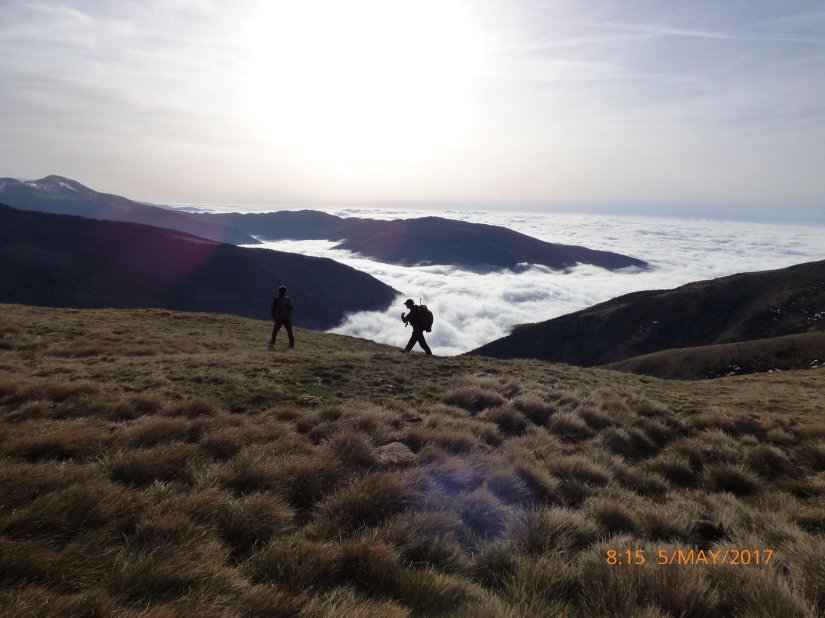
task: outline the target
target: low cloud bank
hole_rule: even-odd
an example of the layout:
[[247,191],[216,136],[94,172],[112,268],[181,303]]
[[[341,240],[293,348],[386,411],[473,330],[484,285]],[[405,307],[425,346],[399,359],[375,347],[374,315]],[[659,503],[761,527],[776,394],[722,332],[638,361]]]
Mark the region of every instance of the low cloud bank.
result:
[[[401,322],[402,303],[408,296],[429,306],[435,315],[434,329],[426,338],[437,355],[459,354],[507,334],[513,325],[550,319],[633,291],[671,288],[691,282],[743,272],[773,269],[825,258],[821,228],[704,220],[576,215],[509,214],[502,212],[449,211],[445,217],[504,226],[550,242],[581,245],[594,249],[615,251],[648,261],[653,266],[649,272],[632,269],[613,272],[591,266],[580,266],[565,272],[533,267],[519,273],[505,272],[479,274],[448,266],[396,266],[373,261],[347,251],[333,249],[334,241],[285,241],[264,243],[267,248],[331,258],[370,274],[403,293],[387,312],[364,312],[351,315],[331,332],[367,338],[400,347],[406,343],[412,331]],[[425,214],[417,211],[383,211],[344,209],[332,214],[378,218],[406,218]]]

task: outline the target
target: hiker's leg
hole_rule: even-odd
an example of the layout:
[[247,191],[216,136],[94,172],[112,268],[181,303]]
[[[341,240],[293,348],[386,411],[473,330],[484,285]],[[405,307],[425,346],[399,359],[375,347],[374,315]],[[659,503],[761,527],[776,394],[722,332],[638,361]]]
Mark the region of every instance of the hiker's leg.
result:
[[274,344],[276,341],[277,334],[281,326],[280,322],[276,320],[274,323],[272,332],[271,337],[270,344]]
[[404,352],[410,352],[417,341],[418,336],[416,332],[414,330],[412,334],[408,343],[404,350]]
[[423,332],[420,332],[419,335],[418,341],[420,345],[427,355],[432,355],[432,352],[425,339],[424,336]]
[[290,319],[286,319],[283,324],[286,330],[288,336],[289,346],[290,348],[294,348],[294,339],[292,327]]

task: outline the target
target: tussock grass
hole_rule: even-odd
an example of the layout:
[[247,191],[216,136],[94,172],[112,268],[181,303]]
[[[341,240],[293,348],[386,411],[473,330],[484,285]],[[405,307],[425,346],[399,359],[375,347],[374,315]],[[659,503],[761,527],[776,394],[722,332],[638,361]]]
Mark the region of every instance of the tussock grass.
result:
[[198,539],[207,536],[204,528],[198,525],[194,521],[184,514],[179,512],[149,513],[135,526],[135,530],[129,539],[130,545],[148,551],[165,546],[173,546],[179,544],[197,542]]
[[527,485],[510,467],[493,471],[486,479],[485,484],[486,488],[494,494],[497,498],[506,503],[521,503],[528,499],[529,495],[529,490]]
[[261,551],[252,556],[244,567],[253,581],[261,583],[276,584],[292,591],[298,592],[312,588],[320,590],[333,587],[338,580],[340,552],[339,544],[332,542],[322,542],[305,539],[298,536],[293,536],[274,540]]
[[197,442],[199,435],[199,428],[194,427],[192,423],[186,419],[170,418],[152,416],[142,418],[119,432],[118,437],[125,447],[149,447],[176,442]]
[[52,460],[80,460],[93,458],[102,454],[105,446],[110,439],[109,434],[103,427],[70,421],[41,422],[33,426],[29,423],[21,423],[8,432],[5,439],[0,445],[0,455],[29,461]]
[[340,461],[341,465],[353,470],[366,470],[376,466],[378,462],[378,453],[368,438],[360,434],[350,431],[342,431],[329,439],[324,445],[331,457]]
[[461,408],[473,413],[477,413],[489,408],[495,407],[505,403],[505,399],[496,391],[475,386],[465,386],[453,389],[443,394],[441,398],[445,403]]
[[[411,615],[409,609],[393,601],[377,601],[366,598],[350,588],[340,587],[316,597],[311,598],[302,609],[302,615],[324,618],[334,618],[338,617],[349,618],[361,617],[366,618],[407,618]],[[295,614],[283,614],[291,616]]]
[[379,596],[389,596],[397,590],[402,572],[397,551],[391,546],[373,538],[364,537],[355,539],[346,539],[340,543],[338,562],[338,576],[343,582],[363,591]]
[[510,511],[508,507],[500,502],[492,493],[482,487],[460,498],[457,509],[464,524],[474,535],[485,538],[499,536],[505,528],[510,516]]
[[213,459],[223,461],[231,459],[248,445],[265,444],[274,437],[259,426],[245,426],[223,427],[205,431],[198,441],[198,445],[205,454]]
[[571,456],[560,458],[549,463],[549,470],[557,477],[564,480],[573,480],[599,487],[606,485],[612,478],[609,470],[603,466],[592,460],[580,455]]
[[21,591],[14,591],[9,594],[0,593],[0,604],[4,609],[4,615],[10,618],[41,616],[45,617],[74,616],[85,618],[104,618],[113,614],[117,606],[113,600],[102,590],[96,589],[76,594],[64,594],[60,595],[50,594],[47,589],[28,588]]
[[584,406],[577,410],[578,416],[593,430],[598,432],[615,424],[617,421],[607,413],[596,407]]
[[194,444],[172,443],[167,445],[148,448],[141,448],[122,453],[113,460],[109,474],[110,478],[127,486],[143,487],[157,481],[163,482],[176,481],[189,484],[193,478],[193,472],[192,467],[197,456],[197,448]]
[[175,416],[181,416],[186,418],[193,419],[205,416],[215,416],[220,413],[220,409],[212,402],[206,399],[197,398],[190,400],[177,403],[170,406],[163,411],[164,415]]
[[[0,605],[8,616],[454,616],[504,618],[527,616],[816,616],[825,608],[825,423],[819,422],[825,373],[791,372],[691,384],[526,361],[501,362],[480,358],[413,358],[367,342],[299,330],[300,346],[287,358],[266,353],[267,324],[235,318],[153,311],[98,312],[0,307],[0,364],[9,375],[0,378]],[[774,549],[772,564],[746,567],[654,564],[656,549]],[[606,551],[645,549],[649,561],[642,567],[608,566]]]
[[758,481],[746,471],[743,467],[735,465],[720,463],[707,467],[705,474],[705,481],[708,488],[712,491],[723,491],[738,495],[746,495],[752,493],[758,489]]
[[[277,586],[267,585],[251,585],[244,590],[237,603],[237,610],[241,615],[253,618],[292,618],[298,615],[308,602],[305,595],[293,595]],[[326,600],[318,607],[307,608],[307,614],[312,615],[316,613],[320,615],[323,611],[328,611],[330,615],[345,615],[350,608],[333,603],[325,609]],[[314,597],[309,603],[316,603]]]
[[178,598],[200,588],[220,589],[229,587],[231,574],[221,566],[227,559],[225,548],[213,540],[200,539],[197,543],[175,546],[163,546],[147,551],[125,548],[116,559],[114,566],[108,577],[107,586],[113,593],[137,602],[165,600]]
[[760,444],[751,449],[748,453],[745,460],[748,467],[757,474],[768,479],[779,477],[796,476],[798,473],[798,469],[792,462],[788,455],[776,447],[770,445]]
[[519,461],[514,464],[513,469],[517,476],[532,495],[533,500],[539,503],[546,502],[556,502],[560,500],[561,484],[558,479],[550,474],[540,466],[534,464],[529,461]]
[[400,442],[392,442],[382,446],[377,449],[378,453],[378,464],[382,467],[404,467],[415,462],[415,454],[404,444]]
[[240,495],[271,490],[283,483],[277,470],[270,459],[266,458],[262,453],[247,449],[217,471],[220,484]]
[[63,403],[84,398],[99,393],[99,387],[93,383],[87,381],[69,382],[29,379],[15,383],[7,382],[0,392],[4,394],[3,404],[18,404],[33,401],[51,401],[57,403]]
[[583,507],[591,513],[593,518],[601,528],[609,535],[635,532],[637,527],[638,515],[626,505],[615,499],[607,497],[605,498],[596,498],[588,501]]
[[811,469],[817,472],[825,471],[825,443],[818,442],[799,445],[795,452],[802,464]]
[[598,435],[601,442],[608,450],[629,460],[637,460],[646,458],[655,454],[659,449],[658,445],[652,440],[641,430],[632,428],[626,430],[621,428],[611,427],[605,429]]
[[100,472],[92,465],[87,463],[83,464],[72,462],[46,462],[30,463],[0,459],[0,512],[7,510],[11,511],[28,504],[36,498],[57,490],[98,480]]
[[338,485],[342,484],[349,475],[337,459],[332,457],[319,455],[314,457],[310,456],[295,456],[284,458],[278,466],[268,469],[267,474],[273,474],[271,485],[272,490],[280,495],[292,506],[306,515],[327,495],[332,493]]
[[720,430],[716,429],[703,431],[688,438],[683,438],[675,442],[668,451],[674,454],[683,457],[688,460],[694,469],[701,469],[704,465],[712,463],[737,463],[742,457],[735,438]]
[[556,507],[546,508],[525,512],[514,526],[512,535],[519,550],[527,555],[539,555],[551,552],[568,552],[586,548],[598,539],[599,531],[597,525],[581,511]]
[[650,469],[660,474],[672,485],[678,487],[695,487],[700,481],[700,476],[695,470],[690,460],[675,453],[669,453],[652,460],[648,461],[647,464]]
[[399,473],[379,473],[364,477],[334,493],[320,505],[318,515],[318,527],[321,534],[331,536],[351,533],[363,527],[377,525],[388,517],[401,511],[417,497],[406,475]]
[[468,562],[465,553],[457,540],[463,524],[461,519],[454,512],[438,511],[427,512],[407,512],[394,517],[377,531],[378,537],[398,548],[402,562],[416,567],[427,566],[438,568],[447,572],[461,572],[465,570]]
[[413,451],[418,452],[428,445],[433,445],[455,453],[467,451],[478,445],[480,441],[472,432],[465,430],[446,428],[439,429],[426,427],[414,427],[409,429],[403,439],[404,443]]
[[480,417],[484,420],[495,424],[504,435],[519,435],[526,429],[529,423],[525,415],[511,405],[505,405],[492,409],[488,410]]
[[545,401],[540,397],[534,393],[526,393],[516,397],[511,400],[511,405],[520,412],[534,424],[540,426],[546,426],[550,417],[558,411],[554,404]]
[[240,554],[250,553],[257,547],[265,544],[275,537],[290,531],[294,527],[295,513],[280,497],[265,492],[242,497],[221,504],[216,513],[217,524],[220,537],[231,550]]
[[446,574],[433,569],[405,570],[399,583],[399,596],[401,600],[415,611],[425,615],[436,615],[457,610],[480,596],[480,590],[468,579],[453,575]]
[[0,525],[0,531],[12,537],[40,536],[52,539],[67,539],[86,531],[105,527],[107,530],[122,531],[130,529],[134,524],[142,503],[141,497],[126,491],[111,483],[103,481],[93,481],[87,484],[74,485],[64,489],[58,489],[35,499],[32,503],[25,507],[17,509],[7,516]]
[[593,437],[594,433],[581,417],[572,413],[561,413],[551,418],[548,424],[549,431],[564,441],[574,443],[583,441]]

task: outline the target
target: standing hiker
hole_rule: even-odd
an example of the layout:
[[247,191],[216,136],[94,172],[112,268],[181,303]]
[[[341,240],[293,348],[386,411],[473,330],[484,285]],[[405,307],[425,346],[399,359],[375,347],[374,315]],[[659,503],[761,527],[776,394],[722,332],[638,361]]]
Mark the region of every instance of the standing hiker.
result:
[[404,304],[409,309],[409,313],[406,314],[402,312],[401,318],[404,323],[412,326],[413,331],[410,339],[403,353],[409,353],[417,342],[427,355],[433,355],[424,337],[424,331],[430,332],[432,325],[433,318],[432,314],[426,306],[422,305],[416,305],[412,299],[407,299]]
[[294,307],[291,299],[287,294],[287,287],[282,285],[278,289],[278,296],[273,299],[271,308],[271,312],[274,324],[269,345],[269,349],[273,349],[276,341],[277,334],[283,324],[285,328],[288,336],[289,343],[288,348],[294,348],[294,338],[292,329],[291,318]]

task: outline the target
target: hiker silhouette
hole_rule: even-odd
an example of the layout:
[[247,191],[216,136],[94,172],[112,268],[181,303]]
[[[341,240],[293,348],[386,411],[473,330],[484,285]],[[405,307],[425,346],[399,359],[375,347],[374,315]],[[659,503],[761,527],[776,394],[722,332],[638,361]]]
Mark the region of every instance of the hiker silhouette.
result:
[[278,294],[273,300],[271,308],[271,312],[274,323],[269,348],[273,350],[278,332],[282,326],[284,326],[288,336],[289,343],[288,348],[294,348],[294,339],[291,321],[291,318],[294,307],[291,299],[287,294],[287,287],[282,285],[278,289]]
[[401,318],[405,325],[411,325],[413,330],[412,334],[408,343],[404,350],[404,353],[409,353],[417,342],[427,355],[433,354],[424,337],[424,331],[429,329],[431,322],[431,315],[426,308],[415,304],[412,299],[407,299],[404,304],[409,309],[409,313],[402,313]]

